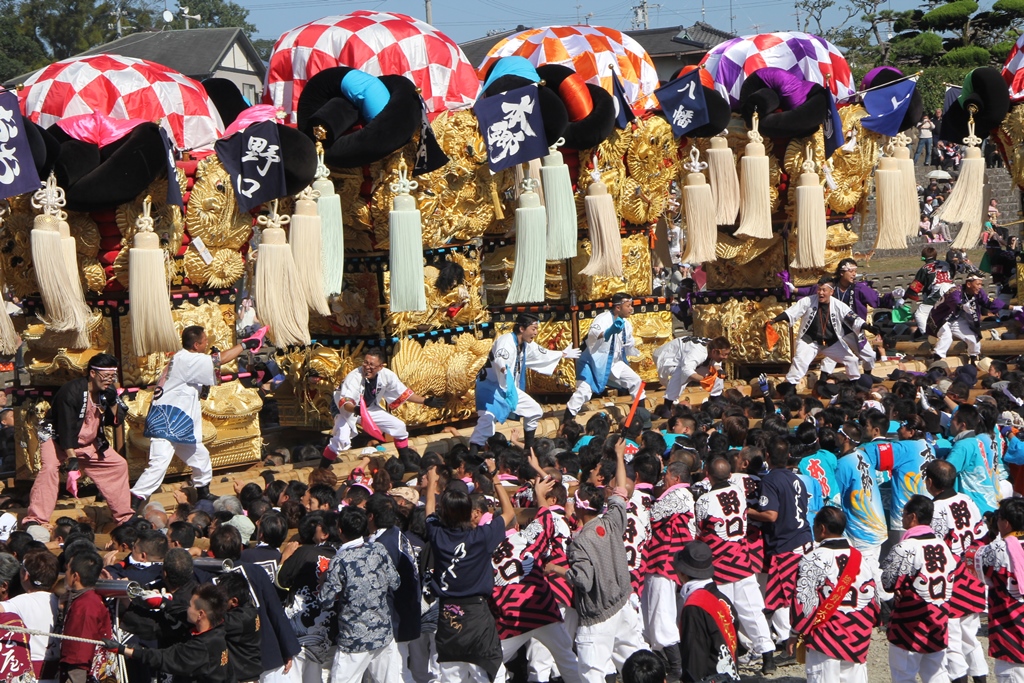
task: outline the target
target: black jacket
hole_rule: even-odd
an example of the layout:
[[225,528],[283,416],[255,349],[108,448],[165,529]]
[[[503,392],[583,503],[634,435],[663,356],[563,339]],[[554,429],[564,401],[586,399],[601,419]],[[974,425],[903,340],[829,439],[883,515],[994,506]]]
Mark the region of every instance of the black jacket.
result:
[[171,600],[167,601],[158,609],[153,609],[140,599],[133,600],[120,616],[121,625],[130,633],[136,636],[144,643],[156,642],[162,648],[188,639],[192,628],[187,619],[187,612],[191,597],[197,584],[193,581],[183,586],[172,594]]
[[173,683],[233,683],[237,680],[230,662],[223,623],[201,634],[196,635],[183,642],[160,649],[139,648],[133,650],[132,659],[140,660],[152,669],[171,674]]
[[[291,659],[301,651],[301,646],[285,613],[280,599],[264,568],[251,563],[242,562],[236,565],[242,568],[255,596],[259,603],[261,658],[263,673],[283,666],[286,660]],[[197,578],[204,582],[212,579],[216,575],[197,569]]]
[[238,681],[250,681],[258,679],[263,672],[261,657],[260,628],[261,624],[257,607],[250,603],[244,606],[229,610],[225,615],[224,623],[229,659]]
[[[725,669],[732,668],[733,680],[740,680],[736,673],[735,662],[726,645],[725,640],[714,618],[700,607],[690,604],[683,607],[680,619],[680,626],[682,665],[682,681],[689,683],[696,683]],[[717,599],[728,602],[734,628],[736,623],[736,614],[728,600],[712,582],[703,587]]]
[[414,552],[411,544],[398,527],[391,527],[374,541],[384,546],[391,558],[399,574],[401,583],[398,589],[389,593],[387,599],[391,614],[395,640],[399,642],[407,642],[419,638],[421,633],[421,608],[420,601],[422,593],[418,569],[414,558],[402,550],[401,546],[405,544],[407,552]]
[[[62,451],[79,447],[78,440],[84,421],[89,381],[87,377],[74,380],[63,385],[54,396],[48,416],[48,423],[55,435],[56,442]],[[120,425],[127,411],[127,406],[114,394],[111,400],[109,392],[100,398],[105,409],[96,441],[97,452],[101,453],[109,447],[101,427]]]

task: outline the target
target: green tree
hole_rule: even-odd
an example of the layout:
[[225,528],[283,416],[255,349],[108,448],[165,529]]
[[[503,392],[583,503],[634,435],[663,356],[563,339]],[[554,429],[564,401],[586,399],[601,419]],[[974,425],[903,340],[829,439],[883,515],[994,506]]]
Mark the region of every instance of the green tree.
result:
[[22,18],[15,0],[0,0],[0,82],[26,73],[47,63],[47,55],[43,48],[29,35],[23,29]]
[[252,41],[253,45],[261,59],[265,61],[269,61],[276,40],[266,39],[256,39]]

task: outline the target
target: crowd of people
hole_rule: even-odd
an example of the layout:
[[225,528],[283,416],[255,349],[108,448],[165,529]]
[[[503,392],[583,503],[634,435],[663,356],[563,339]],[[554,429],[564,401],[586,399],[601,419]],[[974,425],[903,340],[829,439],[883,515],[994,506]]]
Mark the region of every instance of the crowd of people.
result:
[[[798,658],[811,682],[868,681],[866,660],[876,626],[885,629],[892,681],[982,681],[989,673],[979,631],[986,612],[997,681],[1024,681],[1024,600],[1016,577],[1024,570],[1024,434],[1024,367],[979,356],[981,314],[1003,308],[1003,297],[987,298],[976,276],[925,246],[923,266],[908,287],[879,296],[848,259],[813,289],[790,288],[791,305],[771,323],[789,322],[794,334],[793,363],[783,381],[761,377],[749,396],[726,384],[728,339],[675,338],[653,354],[664,391],[662,404],[648,407],[644,385],[627,360],[636,355],[631,296],[619,293],[592,323],[579,348],[550,349],[537,343],[538,319],[525,313],[494,343],[476,386],[478,420],[471,437],[442,452],[412,450],[405,424],[391,412],[406,401],[436,406],[444,397],[418,395],[387,367],[384,353],[369,351],[333,394],[337,419],[318,466],[306,474],[235,485],[234,495],[213,495],[209,457],[201,442],[199,398],[216,379],[217,365],[259,347],[259,330],[228,351],[209,352],[205,330],[190,326],[161,381],[146,423],[151,455],[147,469],[131,488],[126,462],[105,439],[126,413],[116,386],[116,358],[100,354],[91,359],[87,376],[62,386],[40,431],[42,464],[24,517],[0,517],[0,630],[22,623],[33,634],[20,645],[0,638],[0,646],[27,648],[36,679],[78,683],[103,679],[104,662],[123,657],[129,683],[167,675],[175,681],[297,683],[472,681],[729,681],[747,666],[768,674]],[[936,358],[924,372],[894,371],[889,388],[871,373],[885,344],[867,309],[910,305],[944,357],[953,337],[967,341],[969,354],[963,366]],[[53,517],[61,467],[72,491],[82,473],[91,477],[109,506],[115,525],[103,550],[90,523]],[[575,360],[578,380],[555,433],[537,434],[543,408],[528,392],[528,373],[551,373],[562,359]],[[397,458],[372,448],[342,481],[333,467],[360,429],[378,441],[394,440]],[[192,468],[192,483],[175,492],[174,507],[151,501],[175,455]],[[588,400],[614,389],[633,397],[628,415],[585,414]],[[514,419],[524,423],[509,441],[497,427]],[[820,375],[805,381],[817,356],[824,355]],[[702,404],[691,404],[686,387],[701,389]]]

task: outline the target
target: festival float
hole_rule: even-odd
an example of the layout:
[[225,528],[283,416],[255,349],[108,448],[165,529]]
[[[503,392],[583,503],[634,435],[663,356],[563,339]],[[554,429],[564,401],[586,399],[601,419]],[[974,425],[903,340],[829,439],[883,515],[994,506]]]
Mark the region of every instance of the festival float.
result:
[[[384,347],[391,367],[417,394],[446,397],[442,408],[403,404],[395,412],[412,427],[447,425],[474,417],[474,383],[495,335],[506,332],[521,311],[540,316],[539,343],[557,350],[585,338],[591,321],[618,291],[633,294],[640,357],[630,360],[645,382],[658,381],[652,351],[673,337],[669,302],[652,294],[652,258],[668,265],[668,226],[681,226],[684,262],[703,266],[708,286],[689,295],[696,336],[729,338],[733,364],[769,366],[790,361],[789,331],[767,324],[804,288],[851,254],[872,193],[878,203],[878,249],[904,248],[917,223],[907,209],[917,205],[905,134],[922,115],[912,79],[892,67],[875,68],[858,88],[839,49],[818,36],[790,31],[729,40],[663,85],[644,49],[622,32],[595,26],[552,26],[522,31],[498,42],[476,67],[448,37],[415,18],[389,12],[359,11],[298,26],[279,37],[271,55],[262,103],[250,107],[232,83],[217,78],[201,83],[142,60],[102,55],[63,60],[33,75],[17,95],[38,179],[9,198],[2,228],[3,280],[25,307],[14,331],[0,326],[0,344],[24,338],[31,386],[17,388],[20,478],[29,478],[39,462],[35,427],[57,386],[83,373],[89,358],[102,351],[117,356],[131,407],[126,436],[133,475],[146,464],[144,421],[155,385],[184,325],[203,324],[218,349],[234,345],[237,310],[252,298],[281,372],[272,390],[282,426],[321,432],[332,425],[331,394],[368,347]],[[256,462],[261,456],[260,395],[248,374],[230,364],[204,404],[203,432],[216,468]],[[952,114],[952,135],[983,135],[1003,120],[987,69],[968,75],[974,98]],[[574,363],[565,360],[551,377],[530,374],[528,390],[537,396],[569,394],[575,385]],[[867,93],[901,86],[909,105],[876,112]],[[959,242],[977,241],[967,207],[948,220],[964,223]]]

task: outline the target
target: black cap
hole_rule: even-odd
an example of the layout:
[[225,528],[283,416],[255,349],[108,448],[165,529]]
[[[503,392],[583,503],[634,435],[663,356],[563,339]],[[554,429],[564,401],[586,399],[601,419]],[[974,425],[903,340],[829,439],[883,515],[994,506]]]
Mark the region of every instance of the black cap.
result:
[[524,312],[517,315],[515,322],[515,326],[524,328],[540,321],[536,315]]
[[692,541],[675,555],[673,566],[680,573],[692,579],[711,579],[714,574],[711,549],[706,543],[699,541]]

